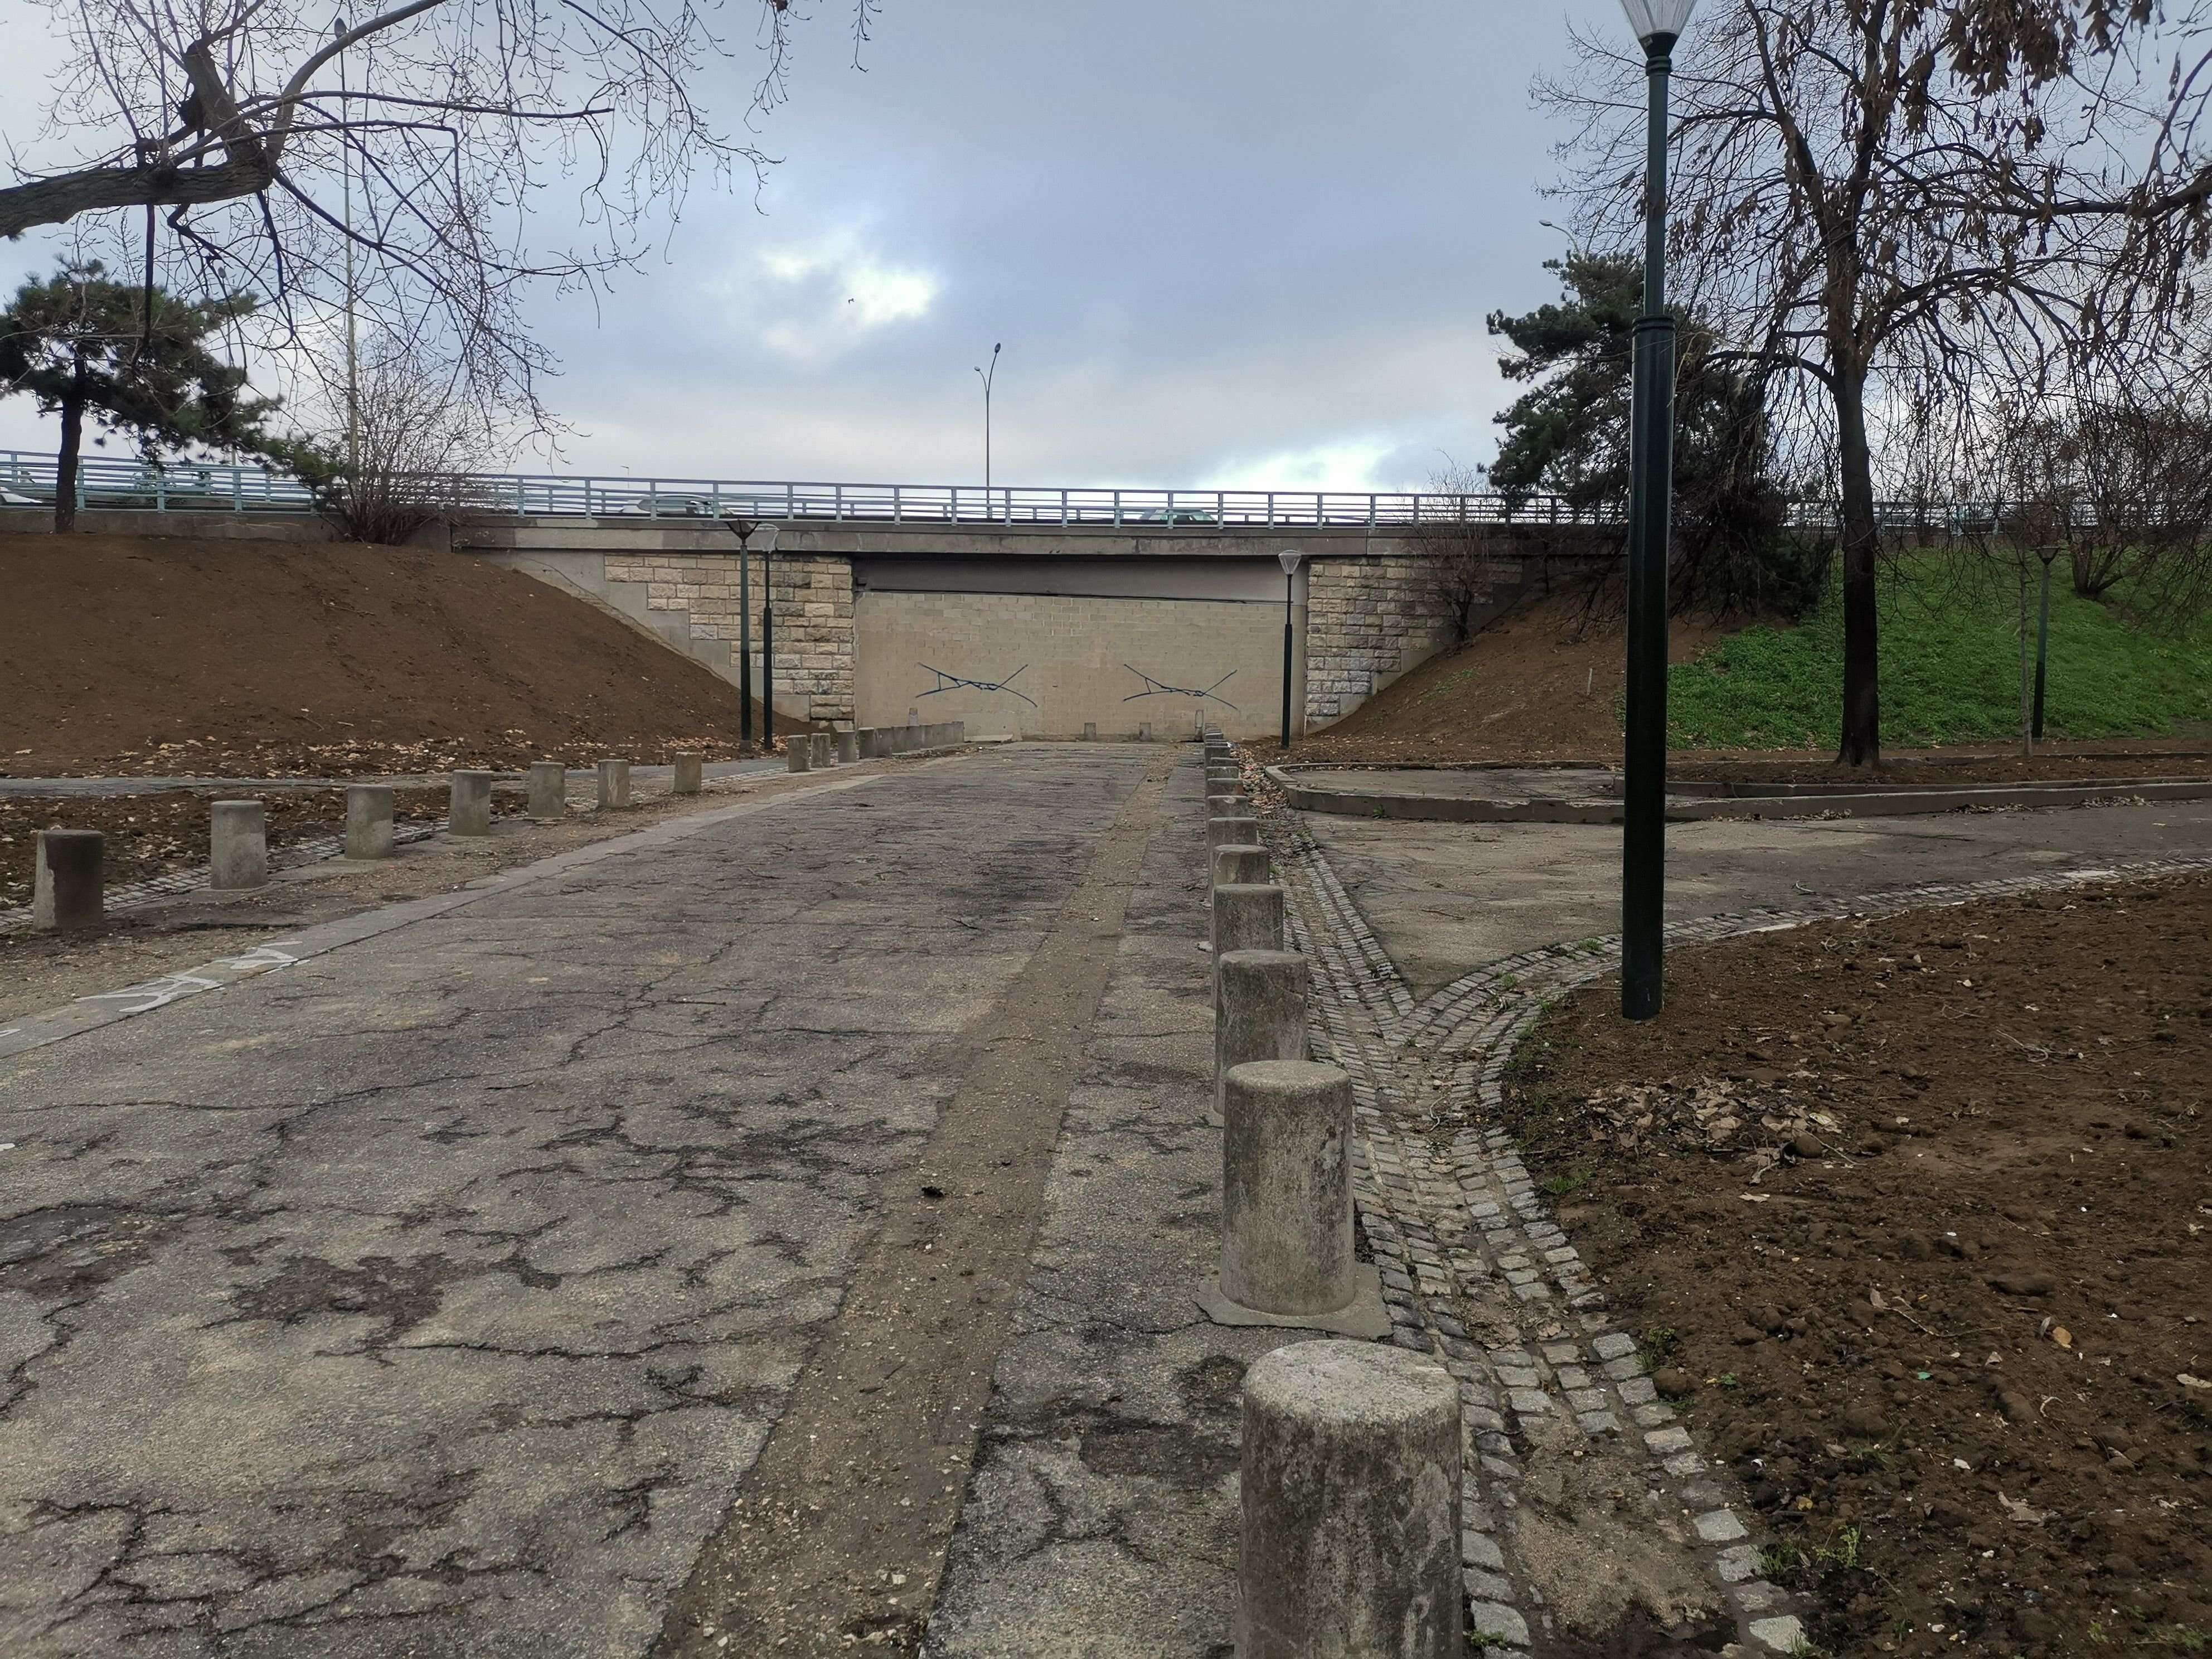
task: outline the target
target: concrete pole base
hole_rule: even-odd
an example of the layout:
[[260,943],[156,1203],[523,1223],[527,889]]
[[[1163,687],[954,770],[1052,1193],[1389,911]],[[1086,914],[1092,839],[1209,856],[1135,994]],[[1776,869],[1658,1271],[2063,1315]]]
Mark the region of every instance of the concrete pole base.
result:
[[811,762],[814,769],[826,769],[836,764],[831,737],[826,732],[813,733],[811,738]]
[[527,771],[527,814],[534,819],[550,820],[564,817],[567,808],[566,765],[560,762],[546,761],[532,763]]
[[268,878],[265,806],[261,800],[215,801],[210,807],[210,844],[211,887],[221,890],[245,890],[266,885]]
[[848,729],[836,732],[836,759],[839,765],[855,764],[860,760],[860,755],[857,732]]
[[38,831],[36,835],[32,923],[38,930],[70,932],[98,928],[104,923],[104,835],[96,830],[52,829]]
[[450,833],[458,836],[483,837],[492,834],[491,790],[495,774],[489,770],[455,770],[450,776],[448,825]]
[[1257,817],[1245,814],[1208,817],[1207,844],[1209,851],[1224,845],[1247,845],[1261,843]]
[[628,759],[609,758],[599,761],[597,769],[597,799],[600,808],[614,810],[628,808],[631,803],[631,763]]
[[1261,885],[1272,883],[1271,855],[1264,846],[1231,844],[1214,848],[1211,884],[1217,885]]
[[1436,1362],[1389,1346],[1325,1340],[1289,1345],[1264,1355],[1248,1370],[1243,1389],[1239,1603],[1235,1635],[1238,1659],[1466,1659],[1460,1554],[1462,1460],[1458,1388]]
[[1349,1076],[1340,1069],[1301,1060],[1252,1061],[1230,1068],[1220,1079],[1224,1145],[1219,1282],[1224,1295],[1241,1306],[1277,1315],[1307,1316],[1344,1310],[1355,1299],[1351,1147],[1352,1103]]
[[680,753],[673,756],[672,793],[677,795],[699,795],[703,790],[703,757],[696,753]]
[[1217,885],[1212,889],[1211,940],[1216,970],[1222,957],[1231,951],[1280,951],[1283,948],[1285,890],[1280,884]]
[[1279,1328],[1317,1331],[1363,1342],[1377,1342],[1389,1335],[1392,1327],[1382,1295],[1379,1272],[1372,1263],[1355,1263],[1353,1298],[1343,1308],[1328,1313],[1280,1315],[1249,1308],[1237,1304],[1223,1291],[1218,1276],[1204,1279],[1194,1293],[1194,1304],[1210,1323],[1227,1328]]
[[345,803],[344,857],[356,860],[382,860],[394,855],[394,792],[390,785],[358,784],[348,786]]
[[803,773],[811,769],[812,746],[811,738],[805,733],[793,733],[786,739],[787,770],[791,773]]

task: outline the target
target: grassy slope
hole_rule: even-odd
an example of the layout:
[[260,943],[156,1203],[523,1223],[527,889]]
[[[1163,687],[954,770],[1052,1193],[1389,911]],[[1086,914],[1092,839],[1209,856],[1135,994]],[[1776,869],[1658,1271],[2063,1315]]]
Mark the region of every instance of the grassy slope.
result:
[[[2015,593],[1962,592],[1924,569],[1883,587],[1881,618],[1881,720],[1884,743],[1904,747],[2011,738],[2019,732],[2018,602]],[[1797,628],[1749,627],[1669,673],[1669,744],[1680,748],[1832,746],[1838,739],[1842,629],[1840,599],[1833,590],[1820,609]],[[2165,637],[2130,628],[2105,606],[2072,595],[2062,570],[2052,585],[2046,732],[2073,738],[2164,735],[2212,720],[2212,622],[2182,637]]]

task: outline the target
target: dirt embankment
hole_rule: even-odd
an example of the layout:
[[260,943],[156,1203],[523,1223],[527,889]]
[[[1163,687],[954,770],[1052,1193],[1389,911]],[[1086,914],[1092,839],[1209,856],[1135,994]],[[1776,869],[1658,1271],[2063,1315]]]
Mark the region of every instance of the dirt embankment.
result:
[[525,576],[443,551],[332,543],[247,542],[106,535],[0,534],[0,572],[14,624],[0,662],[0,774],[18,776],[109,775],[346,775],[520,765],[544,757],[585,764],[609,751],[655,763],[684,748],[720,757],[734,752],[739,729],[737,693],[715,674],[592,607]]
[[1617,989],[1593,987],[1554,1008],[1521,1049],[1507,1116],[1569,1228],[1708,1447],[1731,1461],[1774,1540],[1763,1567],[1812,1598],[1820,1649],[1839,1654],[2200,1654],[2212,1638],[2212,1146],[2203,1079],[2212,1065],[2212,881],[2200,878],[2050,894],[1756,936],[1675,954],[1664,1014],[1638,1026],[1617,1018]]
[[[1620,702],[1625,684],[1625,638],[1618,625],[1586,618],[1583,598],[1568,593],[1540,601],[1498,621],[1463,646],[1418,666],[1335,724],[1293,744],[1291,762],[1375,761],[1401,763],[1571,760],[1617,763],[1622,750]],[[1670,656],[1676,662],[1693,658],[1730,629],[1680,619],[1670,626]]]
[[[1421,665],[1327,729],[1296,742],[1287,759],[1295,763],[1382,763],[1398,764],[1574,761],[1620,763],[1626,641],[1618,623],[1587,617],[1582,598],[1566,593],[1541,601],[1502,619],[1463,646]],[[1677,777],[1765,782],[1834,782],[1878,789],[1887,784],[1967,784],[2130,777],[2197,777],[2212,769],[2212,744],[2194,735],[2178,739],[2111,739],[2048,746],[2030,757],[2002,745],[1890,751],[1877,768],[1840,768],[1829,751],[1674,750],[1668,769]],[[1752,618],[1724,623],[1678,617],[1669,621],[1669,659],[1679,664],[1700,655]]]

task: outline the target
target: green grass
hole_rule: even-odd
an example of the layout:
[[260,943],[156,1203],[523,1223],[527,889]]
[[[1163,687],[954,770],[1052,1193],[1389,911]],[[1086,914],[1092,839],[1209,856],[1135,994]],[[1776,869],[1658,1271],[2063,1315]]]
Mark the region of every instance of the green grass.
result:
[[[1993,583],[1966,592],[1929,564],[1882,583],[1880,618],[1881,724],[1884,745],[1902,747],[2016,738],[2020,731],[2017,591]],[[1795,629],[1760,625],[1741,631],[1696,660],[1669,669],[1669,742],[1678,748],[1832,747],[1838,740],[1842,633],[1839,586],[1833,582],[1821,605]],[[2075,597],[2061,568],[2052,582],[2046,738],[2154,737],[2212,720],[2212,621],[2178,637],[2131,628],[2106,605]]]

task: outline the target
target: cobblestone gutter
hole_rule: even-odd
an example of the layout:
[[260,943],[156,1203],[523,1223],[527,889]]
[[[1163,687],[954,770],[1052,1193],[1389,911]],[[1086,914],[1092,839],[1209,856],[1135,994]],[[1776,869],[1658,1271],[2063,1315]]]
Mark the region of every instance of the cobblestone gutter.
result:
[[[1534,1185],[1510,1139],[1494,1124],[1514,1048],[1550,1001],[1617,967],[1617,938],[1558,944],[1492,963],[1417,1003],[1293,811],[1274,811],[1262,823],[1289,895],[1290,943],[1314,963],[1313,1046],[1352,1075],[1358,1121],[1355,1176],[1359,1224],[1382,1274],[1396,1344],[1437,1356],[1460,1383],[1466,1444],[1464,1565],[1475,1627],[1500,1656],[1549,1647],[1552,1639],[1641,1601],[1666,1623],[1727,1625],[1751,1653],[1797,1652],[1806,1635],[1787,1595],[1759,1576],[1759,1546],[1740,1514],[1740,1494],[1655,1390],[1633,1336],[1613,1328],[1604,1296]],[[1830,919],[1958,903],[2096,880],[2163,876],[2212,867],[2200,859],[2136,862],[2094,872],[1895,890],[1848,901],[1707,918],[1668,927],[1669,943],[1682,945]]]

